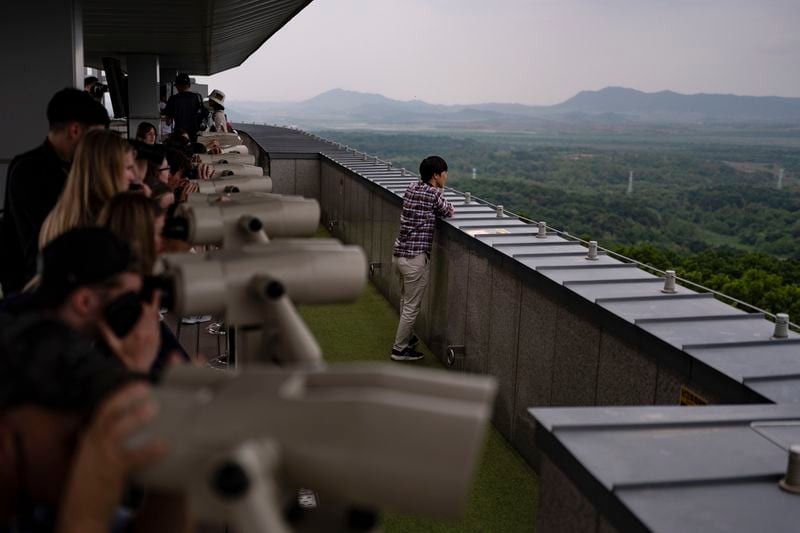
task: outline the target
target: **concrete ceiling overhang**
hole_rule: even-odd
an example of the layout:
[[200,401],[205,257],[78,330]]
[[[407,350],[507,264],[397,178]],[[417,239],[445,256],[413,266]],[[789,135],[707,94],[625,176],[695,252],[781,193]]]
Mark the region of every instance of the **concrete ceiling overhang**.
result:
[[194,75],[210,75],[238,66],[313,0],[140,0],[132,3],[113,0],[86,0],[82,3],[84,59],[87,66],[102,68],[101,57],[114,56],[124,61],[125,56],[135,54],[151,54],[159,56],[159,63],[162,68],[175,68]]

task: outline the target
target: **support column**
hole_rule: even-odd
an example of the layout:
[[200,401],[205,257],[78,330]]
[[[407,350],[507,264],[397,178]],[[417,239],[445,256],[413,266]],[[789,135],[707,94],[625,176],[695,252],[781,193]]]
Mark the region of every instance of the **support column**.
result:
[[3,27],[0,33],[0,49],[4,50],[3,65],[4,78],[0,86],[0,99],[3,103],[3,128],[0,128],[0,206],[5,196],[5,183],[8,164],[14,156],[33,148],[42,143],[47,134],[46,107],[53,94],[64,87],[83,88],[84,71],[82,17],[79,0],[51,0],[43,2],[31,2],[27,0],[1,0],[0,5],[0,18]]
[[159,90],[159,59],[157,55],[128,55],[127,60],[128,88],[129,111],[128,124],[129,137],[134,138],[139,123],[146,121],[154,125],[158,135],[160,131]]

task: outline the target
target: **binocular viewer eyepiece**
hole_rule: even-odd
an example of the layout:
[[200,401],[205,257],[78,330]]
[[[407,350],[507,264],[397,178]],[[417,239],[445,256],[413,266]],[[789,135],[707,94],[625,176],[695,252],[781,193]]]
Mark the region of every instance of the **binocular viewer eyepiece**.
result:
[[[202,200],[189,202],[179,205],[173,216],[168,218],[165,224],[163,235],[168,238],[181,240],[200,245],[223,245],[227,248],[244,245],[254,242],[266,242],[272,238],[285,238],[312,237],[316,231],[320,218],[320,207],[316,200],[295,196],[288,196],[254,192],[227,197],[222,201],[218,198],[208,197],[204,204]],[[260,229],[255,229],[257,225],[253,223],[253,219],[257,219],[261,225]]]

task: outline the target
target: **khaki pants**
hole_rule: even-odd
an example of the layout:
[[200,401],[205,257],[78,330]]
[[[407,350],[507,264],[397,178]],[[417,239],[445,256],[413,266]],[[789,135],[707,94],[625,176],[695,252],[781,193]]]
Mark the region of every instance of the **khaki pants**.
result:
[[393,349],[401,351],[408,347],[415,321],[420,311],[422,301],[429,279],[429,255],[424,253],[411,258],[401,257],[393,257],[393,262],[397,267],[400,274],[401,292],[400,317]]

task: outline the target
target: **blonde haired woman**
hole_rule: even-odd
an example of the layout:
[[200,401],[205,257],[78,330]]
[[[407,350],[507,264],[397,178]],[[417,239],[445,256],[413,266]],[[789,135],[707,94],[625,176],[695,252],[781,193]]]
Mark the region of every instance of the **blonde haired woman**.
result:
[[128,243],[134,256],[133,270],[143,276],[152,276],[158,253],[162,251],[161,234],[164,224],[164,213],[155,201],[137,192],[124,192],[113,197],[103,208],[96,223],[110,230],[120,238]]
[[134,150],[130,144],[113,131],[102,130],[88,132],[78,146],[64,190],[56,205],[45,220],[39,236],[39,248],[41,249],[53,239],[69,230],[77,227],[94,226],[102,209],[114,195],[128,189],[131,183],[137,180]]

